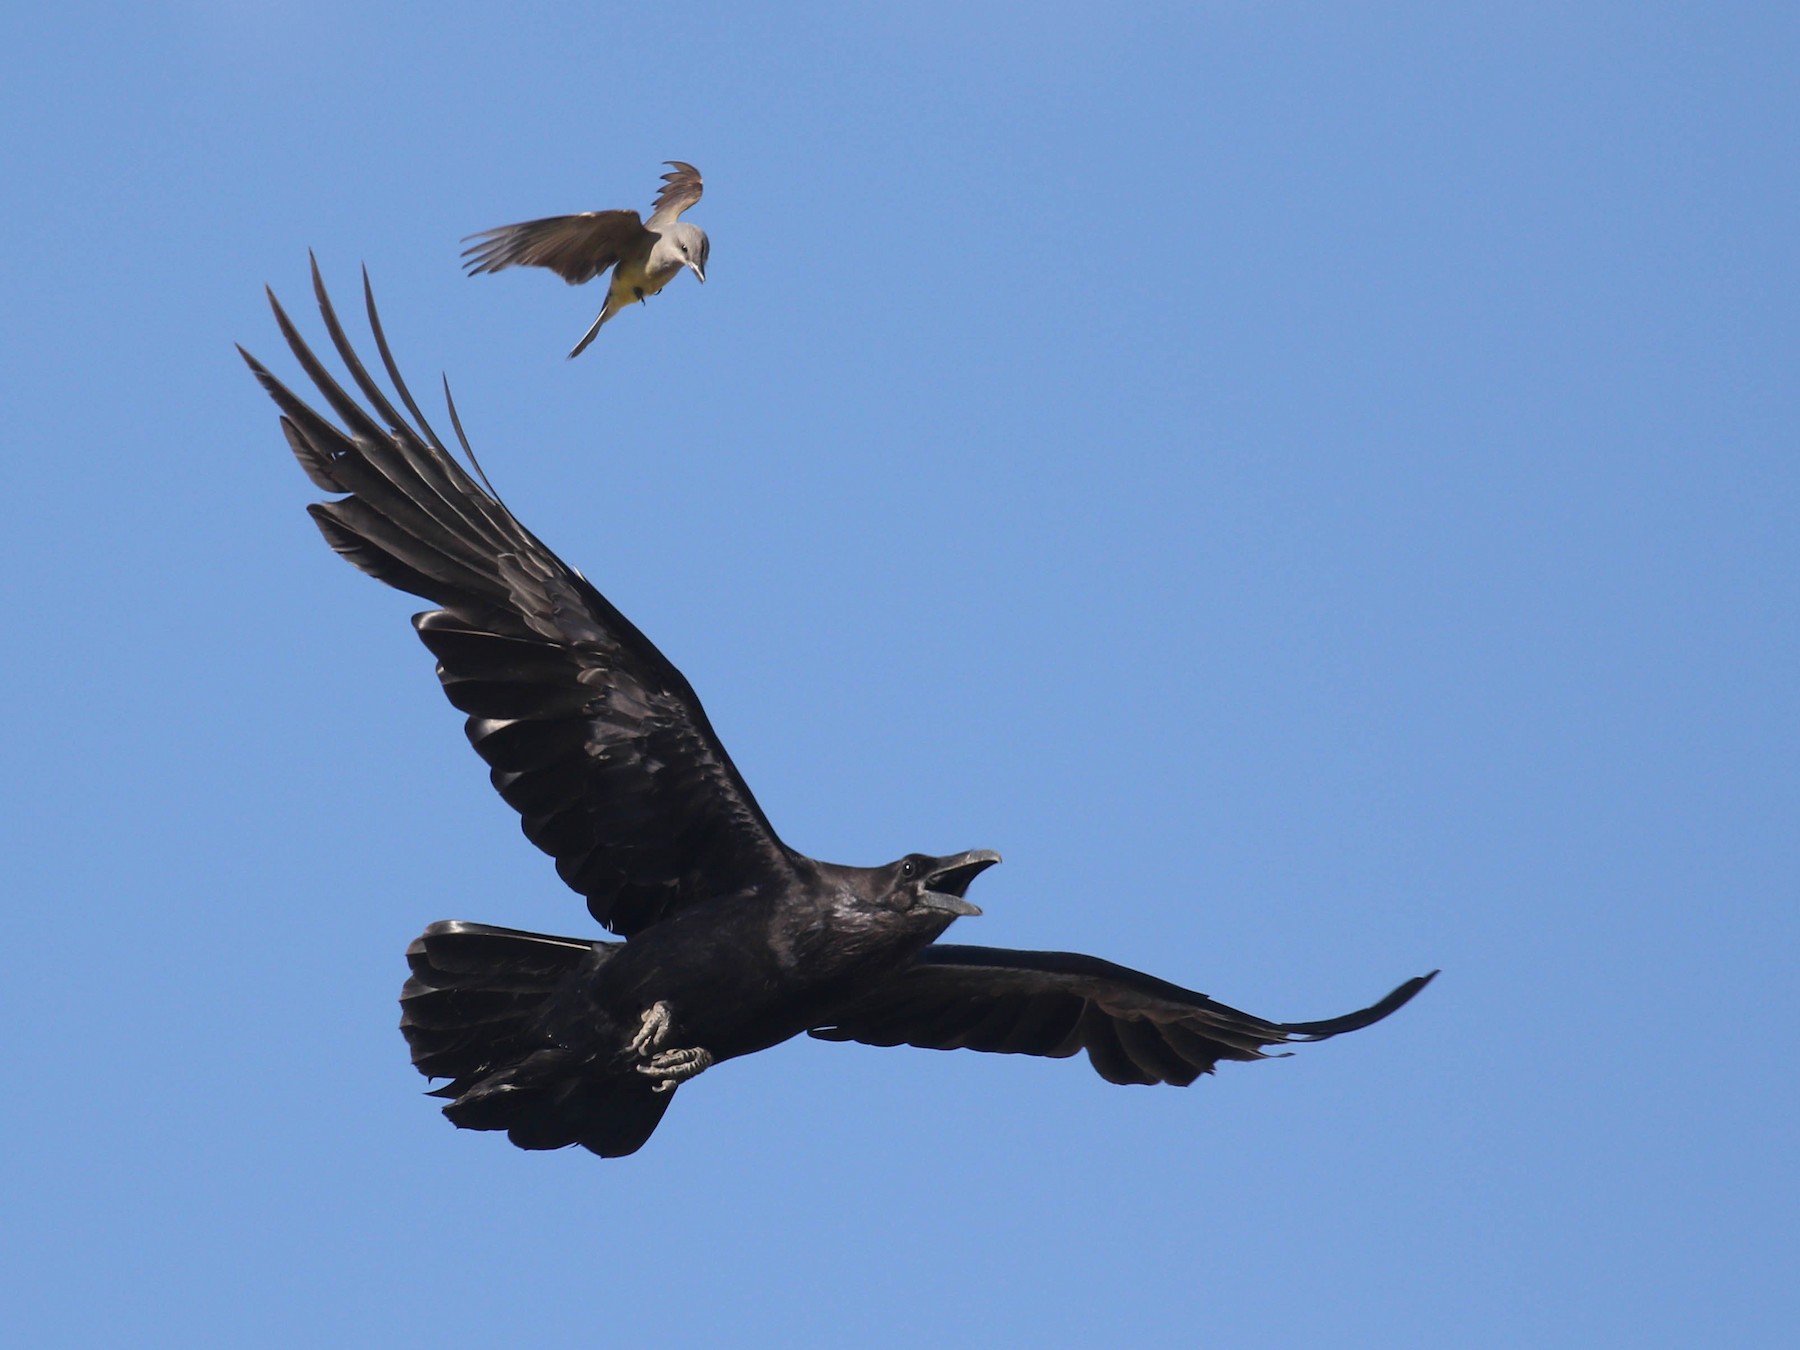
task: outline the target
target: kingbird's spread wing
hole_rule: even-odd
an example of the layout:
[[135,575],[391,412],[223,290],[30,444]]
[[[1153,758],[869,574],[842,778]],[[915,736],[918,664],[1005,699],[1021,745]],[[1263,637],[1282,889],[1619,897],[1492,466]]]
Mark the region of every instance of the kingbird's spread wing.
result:
[[494,272],[514,264],[549,268],[571,284],[585,283],[609,269],[645,236],[645,227],[635,210],[610,210],[540,219],[491,229],[466,237],[465,242],[474,241],[463,253],[469,275]]
[[648,227],[653,230],[675,222],[683,212],[699,201],[703,192],[703,181],[699,171],[690,164],[679,161],[666,161],[674,170],[662,176],[664,184],[655,199]]
[[809,1033],[824,1040],[1064,1057],[1085,1049],[1099,1075],[1114,1083],[1187,1085],[1221,1060],[1263,1059],[1265,1046],[1320,1040],[1377,1023],[1410,1000],[1433,976],[1411,979],[1371,1007],[1323,1022],[1279,1024],[1238,1011],[1200,994],[1106,961],[1085,955],[935,944],[924,949],[912,964],[880,984],[830,1024]]
[[[332,548],[375,578],[442,606],[414,618],[451,703],[469,715],[466,730],[501,795],[521,814],[526,837],[555,859],[558,872],[607,928],[627,936],[697,899],[728,898],[791,882],[794,856],[782,845],[713,731],[694,691],[678,670],[591,585],[521,525],[489,487],[466,472],[433,432],[396,371],[364,275],[369,321],[383,361],[411,422],[395,409],[358,359],[334,313],[314,263],[313,284],[328,333],[369,411],[344,391],[305,343],[272,295],[276,318],[296,358],[346,430],[311,409],[246,352],[245,360],[278,405],[289,445],[317,487],[343,496],[308,507]],[[449,415],[467,453],[454,405]]]

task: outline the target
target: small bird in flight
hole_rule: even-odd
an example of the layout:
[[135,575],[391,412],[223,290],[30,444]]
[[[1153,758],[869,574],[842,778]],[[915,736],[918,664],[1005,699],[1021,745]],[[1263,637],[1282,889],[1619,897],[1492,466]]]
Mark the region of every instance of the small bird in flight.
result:
[[[713,1065],[808,1033],[817,1039],[1061,1058],[1082,1051],[1111,1083],[1188,1085],[1224,1061],[1259,1061],[1269,1047],[1326,1039],[1379,1022],[1415,996],[1432,976],[1410,979],[1373,1005],[1326,1021],[1279,1023],[1237,1010],[1190,989],[1084,954],[954,945],[937,941],[957,918],[982,913],[965,893],[998,853],[909,854],[881,867],[849,867],[807,857],[781,841],[719,739],[686,677],[621,612],[509,512],[471,460],[466,470],[433,432],[398,374],[365,283],[367,319],[406,418],[369,373],[340,325],[315,266],[314,289],[327,332],[361,399],[342,387],[277,304],[274,313],[292,352],[341,426],[313,409],[246,352],[251,369],[280,408],[286,441],[315,485],[332,497],[309,508],[329,544],[363,572],[435,605],[413,621],[495,787],[595,919],[625,942],[553,936],[464,921],[433,922],[409,948],[401,1027],[420,1072],[451,1081],[434,1092],[457,1127],[504,1132],[526,1150],[579,1145],[606,1157],[632,1153],[647,1141],[679,1087]],[[919,635],[918,674],[930,674],[942,631]]]
[[495,272],[511,265],[548,267],[571,284],[582,284],[613,268],[605,304],[591,326],[568,354],[571,359],[586,349],[606,322],[628,305],[659,293],[685,266],[704,284],[710,242],[703,230],[678,218],[702,198],[703,179],[694,165],[667,160],[673,171],[665,175],[647,222],[635,210],[619,209],[545,218],[489,229],[464,238],[473,242],[463,253],[469,275]]

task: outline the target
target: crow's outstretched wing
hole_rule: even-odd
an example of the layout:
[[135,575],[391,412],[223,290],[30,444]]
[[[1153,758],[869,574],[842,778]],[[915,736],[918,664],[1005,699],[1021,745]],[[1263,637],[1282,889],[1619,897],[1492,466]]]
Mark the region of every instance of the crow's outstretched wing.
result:
[[1370,1007],[1328,1021],[1281,1024],[1243,1013],[1200,994],[1106,961],[1085,955],[935,944],[812,1036],[825,1040],[1065,1057],[1085,1049],[1099,1075],[1114,1083],[1187,1085],[1222,1059],[1249,1061],[1265,1057],[1264,1047],[1327,1038],[1370,1025],[1405,1005],[1436,973],[1410,980]]
[[647,234],[636,210],[610,210],[539,219],[490,229],[466,237],[465,242],[474,241],[463,252],[464,266],[470,275],[494,272],[513,265],[545,267],[572,284],[585,283],[612,267]]
[[312,278],[325,326],[367,409],[346,393],[308,347],[271,293],[276,318],[297,360],[346,429],[315,412],[246,352],[245,360],[279,407],[288,443],[316,486],[344,496],[308,507],[329,543],[363,572],[442,606],[414,618],[451,702],[468,715],[467,732],[501,795],[521,814],[526,837],[555,859],[558,872],[607,928],[627,936],[697,899],[729,898],[792,883],[795,856],[781,843],[713,731],[694,691],[678,670],[590,584],[522,526],[491,490],[462,467],[433,432],[397,373],[364,276],[370,326],[395,390],[412,419],[403,418],[361,364],[336,318],[315,263]]

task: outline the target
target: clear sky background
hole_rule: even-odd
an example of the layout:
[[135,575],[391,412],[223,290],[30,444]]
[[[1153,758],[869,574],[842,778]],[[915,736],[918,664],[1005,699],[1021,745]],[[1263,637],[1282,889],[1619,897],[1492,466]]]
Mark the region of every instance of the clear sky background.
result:
[[[1778,4],[838,4],[64,3],[14,11],[0,68],[7,625],[2,1295],[9,1342],[36,1347],[203,1346],[1790,1346],[1796,1333],[1797,591],[1800,16]],[[401,363],[430,407],[447,371],[471,436],[512,507],[685,669],[770,817],[797,848],[846,863],[988,846],[1005,853],[957,940],[1096,952],[1281,1020],[1334,1016],[1438,965],[1444,976],[1389,1023],[1180,1090],[1109,1087],[1084,1064],[797,1042],[705,1075],[635,1158],[526,1153],[441,1121],[394,1028],[406,941],[445,916],[577,934],[597,931],[492,792],[405,619],[419,607],[332,557],[301,509],[313,497],[232,342],[298,379],[262,301],[270,282],[316,338],[305,267],[312,246],[348,318],[367,262]],[[537,271],[462,278],[458,237],[529,216],[648,203],[666,158],[701,166],[713,261],[563,360],[601,301]]]

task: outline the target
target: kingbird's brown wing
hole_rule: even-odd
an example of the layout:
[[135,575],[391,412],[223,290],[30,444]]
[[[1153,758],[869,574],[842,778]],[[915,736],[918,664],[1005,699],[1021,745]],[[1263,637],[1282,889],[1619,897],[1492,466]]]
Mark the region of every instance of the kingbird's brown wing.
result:
[[703,181],[699,171],[690,164],[679,161],[666,161],[674,171],[663,176],[664,185],[660,190],[654,202],[648,228],[653,230],[676,221],[684,211],[699,201],[703,192]]
[[615,265],[645,234],[644,224],[635,210],[613,210],[539,219],[491,229],[467,237],[464,242],[474,241],[463,253],[469,275],[494,272],[513,265],[540,266],[555,272],[571,284],[585,283]]

